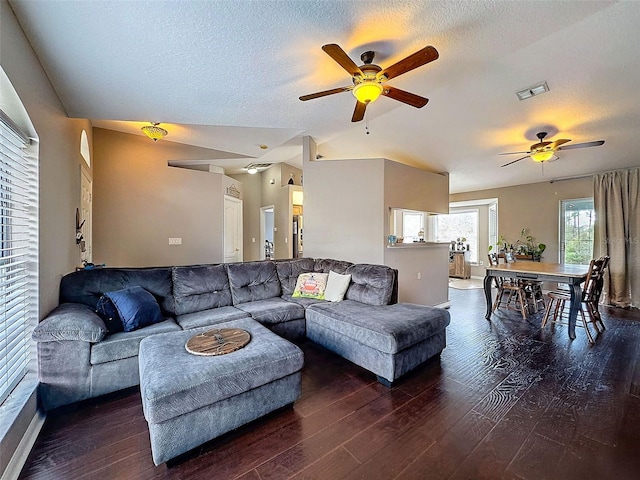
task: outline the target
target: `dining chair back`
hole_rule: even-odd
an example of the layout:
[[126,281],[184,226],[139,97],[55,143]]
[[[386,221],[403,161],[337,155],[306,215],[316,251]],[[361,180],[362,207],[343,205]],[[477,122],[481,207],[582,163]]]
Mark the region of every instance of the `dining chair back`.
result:
[[[524,289],[521,283],[517,280],[506,277],[494,276],[497,289],[497,295],[492,307],[492,312],[501,307],[518,310],[522,315],[526,320],[526,309],[528,305]],[[497,266],[499,263],[499,255],[495,253],[489,253],[488,256],[490,266]],[[508,295],[505,302],[504,299],[504,294]]]
[[[597,259],[591,260],[580,299],[579,312],[582,322],[581,326],[585,328],[589,342],[593,344],[595,340],[589,328],[589,324],[593,325],[597,335],[605,330],[599,310],[599,304],[604,282],[604,274],[609,263],[610,257],[604,256]],[[552,291],[547,294],[548,301],[542,321],[542,327],[543,329],[551,316],[551,322],[556,323],[566,323],[566,318],[568,314],[565,311],[566,302],[570,302],[570,293],[566,291]]]

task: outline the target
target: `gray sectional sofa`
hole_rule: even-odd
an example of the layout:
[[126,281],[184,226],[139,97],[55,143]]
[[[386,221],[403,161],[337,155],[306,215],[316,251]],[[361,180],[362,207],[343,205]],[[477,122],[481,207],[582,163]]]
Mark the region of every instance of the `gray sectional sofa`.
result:
[[[60,286],[60,305],[47,315],[34,331],[33,338],[37,343],[38,369],[42,405],[46,410],[140,384],[138,354],[141,340],[152,335],[196,329],[242,319],[258,322],[280,336],[294,341],[306,336],[376,374],[383,383],[389,384],[431,356],[439,354],[446,344],[445,330],[450,317],[446,310],[423,306],[394,305],[397,301],[397,272],[387,266],[356,264],[337,260],[304,258],[278,261],[245,262],[229,264],[142,268],[106,268],[74,272],[63,277]],[[96,312],[96,305],[104,293],[139,285],[152,294],[159,304],[164,320],[138,330],[108,334],[104,321]],[[351,275],[351,281],[342,303],[292,297],[299,273],[330,271]]]

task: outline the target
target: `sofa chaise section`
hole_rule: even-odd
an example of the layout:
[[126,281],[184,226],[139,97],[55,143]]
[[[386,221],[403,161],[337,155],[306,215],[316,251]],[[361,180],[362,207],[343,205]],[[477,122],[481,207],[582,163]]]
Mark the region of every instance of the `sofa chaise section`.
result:
[[446,345],[446,327],[450,321],[449,312],[444,309],[413,304],[372,305],[350,300],[334,304],[318,304],[310,306],[307,310],[307,337],[317,343],[377,375],[380,382],[389,386],[400,377],[432,357],[439,355]]

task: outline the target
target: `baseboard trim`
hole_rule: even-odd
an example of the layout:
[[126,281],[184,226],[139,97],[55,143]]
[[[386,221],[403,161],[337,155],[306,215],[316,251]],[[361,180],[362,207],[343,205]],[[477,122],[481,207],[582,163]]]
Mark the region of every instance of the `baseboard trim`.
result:
[[11,459],[8,464],[0,480],[17,480],[21,472],[43,426],[46,416],[42,411],[37,410]]
[[451,302],[449,301],[445,301],[447,302],[444,302],[433,306],[440,308],[444,308],[446,309],[450,308],[451,304]]

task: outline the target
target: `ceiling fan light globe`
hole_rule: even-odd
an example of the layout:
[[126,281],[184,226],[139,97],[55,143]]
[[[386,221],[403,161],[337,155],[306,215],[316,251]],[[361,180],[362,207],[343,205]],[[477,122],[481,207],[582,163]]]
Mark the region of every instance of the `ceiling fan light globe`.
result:
[[383,88],[381,84],[375,81],[363,81],[355,86],[352,91],[353,94],[359,102],[367,104],[368,103],[373,102],[383,93]]
[[543,162],[548,161],[554,157],[554,152],[553,150],[549,150],[547,151],[541,151],[532,153],[531,156],[532,159],[537,162]]

